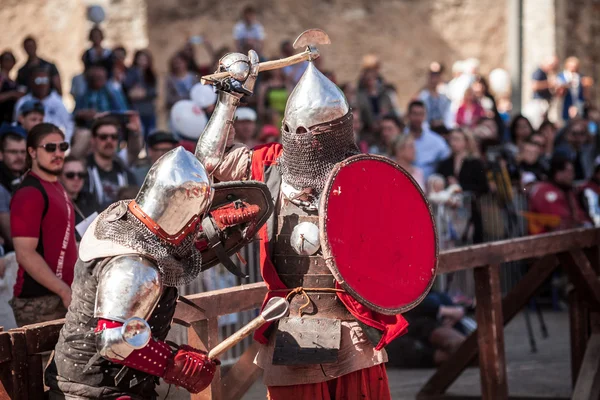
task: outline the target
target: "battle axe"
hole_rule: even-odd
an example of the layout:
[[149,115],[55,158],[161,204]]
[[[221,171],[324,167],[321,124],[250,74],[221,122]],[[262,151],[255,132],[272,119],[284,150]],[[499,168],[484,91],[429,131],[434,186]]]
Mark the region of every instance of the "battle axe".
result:
[[251,321],[235,333],[214,347],[208,354],[208,358],[214,359],[234,346],[257,329],[266,323],[277,320],[287,315],[289,311],[289,305],[288,301],[281,297],[274,297],[269,300],[258,317]]
[[[266,71],[281,68],[308,60],[313,60],[319,57],[319,52],[316,45],[327,44],[331,43],[329,36],[323,30],[317,29],[310,29],[301,33],[296,39],[293,44],[294,49],[305,48],[303,52],[286,58],[258,63],[258,71]],[[226,78],[231,74],[226,71],[203,76],[201,79],[201,84],[210,84],[211,82]]]

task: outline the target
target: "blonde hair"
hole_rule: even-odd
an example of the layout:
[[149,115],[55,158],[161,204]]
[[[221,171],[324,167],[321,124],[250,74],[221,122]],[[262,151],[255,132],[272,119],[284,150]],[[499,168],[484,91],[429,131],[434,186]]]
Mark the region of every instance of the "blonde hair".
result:
[[473,157],[479,157],[479,151],[476,140],[470,131],[464,128],[455,128],[450,131],[450,135],[455,132],[462,134],[465,140],[466,144],[466,149],[468,156]]
[[564,61],[565,66],[569,64],[574,63],[580,64],[580,62],[579,58],[574,56],[569,56],[571,57],[566,58],[565,63]]
[[428,177],[426,184],[426,190],[428,194],[434,192],[434,185],[437,183],[441,183],[444,189],[446,186],[446,180],[442,175],[434,173]]
[[405,146],[409,143],[414,143],[414,138],[409,134],[403,134],[401,133],[396,139],[392,149],[393,151],[394,156],[398,156],[399,150]]

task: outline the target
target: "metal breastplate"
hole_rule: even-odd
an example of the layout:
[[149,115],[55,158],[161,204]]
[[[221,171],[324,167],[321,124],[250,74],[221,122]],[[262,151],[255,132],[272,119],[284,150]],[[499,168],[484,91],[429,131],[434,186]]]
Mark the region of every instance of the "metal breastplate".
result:
[[[315,364],[336,362],[340,344],[341,322],[355,319],[338,298],[336,292],[326,290],[335,288],[335,279],[329,270],[319,248],[315,251],[315,247],[320,247],[318,231],[319,222],[316,213],[310,215],[293,204],[287,204],[278,216],[273,261],[279,277],[289,289],[303,288],[290,296],[290,316],[280,320],[277,326],[273,364],[280,365],[292,365]],[[315,228],[311,228],[308,224],[314,224]]]
[[[152,398],[156,384],[153,376],[131,369],[124,370],[117,384],[114,380],[124,367],[100,357],[84,371],[86,364],[97,355],[95,334],[96,320],[93,316],[99,272],[106,264],[105,260],[95,260],[85,263],[79,259],[76,265],[71,305],[57,343],[54,357],[46,371],[46,384],[54,390],[69,394],[79,394],[83,389],[92,399],[114,393],[115,397],[129,395],[145,398]],[[158,304],[148,320],[151,327],[153,337],[163,341],[166,337],[174,314],[177,297],[177,288],[165,287]]]

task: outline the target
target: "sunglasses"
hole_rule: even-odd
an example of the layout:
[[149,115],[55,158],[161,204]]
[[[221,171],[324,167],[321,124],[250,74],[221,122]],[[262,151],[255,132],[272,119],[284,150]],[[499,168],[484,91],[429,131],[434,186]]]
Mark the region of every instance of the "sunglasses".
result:
[[47,77],[38,77],[34,79],[34,84],[37,85],[44,85],[49,84],[49,78]]
[[99,140],[104,141],[105,141],[109,139],[116,141],[118,140],[118,135],[116,134],[99,134],[96,136]]
[[66,152],[69,148],[69,143],[67,142],[62,142],[60,143],[47,143],[43,145],[37,146],[43,148],[44,148],[45,151],[49,153],[54,153],[57,149],[62,152]]
[[65,173],[64,174],[65,178],[70,179],[75,179],[76,177],[83,180],[84,179],[86,179],[88,175],[84,172],[67,172]]

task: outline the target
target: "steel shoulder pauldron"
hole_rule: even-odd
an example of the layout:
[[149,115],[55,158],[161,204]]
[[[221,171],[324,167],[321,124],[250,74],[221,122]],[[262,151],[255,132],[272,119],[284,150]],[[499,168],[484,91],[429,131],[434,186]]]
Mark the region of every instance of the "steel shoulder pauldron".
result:
[[135,350],[144,347],[150,339],[151,333],[147,320],[158,303],[163,290],[161,277],[157,268],[150,259],[137,255],[123,255],[115,258],[108,262],[99,274],[94,316],[95,318],[121,322],[122,326],[101,330],[96,339],[96,343],[99,354],[104,357],[114,359],[124,359]]

